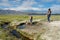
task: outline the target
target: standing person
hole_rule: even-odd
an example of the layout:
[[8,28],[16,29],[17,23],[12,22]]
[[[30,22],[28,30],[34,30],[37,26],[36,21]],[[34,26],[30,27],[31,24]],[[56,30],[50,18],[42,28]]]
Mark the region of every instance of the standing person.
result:
[[51,9],[49,7],[47,15],[48,22],[50,22],[51,13]]
[[30,22],[32,25],[33,17],[33,16],[30,16]]

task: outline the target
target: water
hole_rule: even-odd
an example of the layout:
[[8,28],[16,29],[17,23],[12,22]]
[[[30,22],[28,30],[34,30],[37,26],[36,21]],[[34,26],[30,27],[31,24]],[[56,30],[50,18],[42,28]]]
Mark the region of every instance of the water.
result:
[[19,29],[23,29],[27,26],[25,25],[19,25],[18,27]]
[[[9,32],[11,33],[11,34],[17,38],[18,38],[22,40],[31,40],[29,38],[25,37],[17,31],[15,30],[13,30]],[[1,24],[1,26],[3,29],[7,29],[7,28],[9,24],[10,23],[3,23],[5,24]],[[18,27],[20,29],[24,29],[26,27],[25,23],[20,24]]]
[[10,32],[13,36],[17,36],[15,37],[20,38],[21,37],[19,32],[15,31],[17,30],[13,30]]
[[13,30],[10,32],[13,36],[17,36],[15,37],[22,40],[30,40],[30,39],[24,36],[19,32],[15,30]]
[[4,29],[8,27],[9,23],[8,22],[6,23],[1,24],[1,28],[5,28]]

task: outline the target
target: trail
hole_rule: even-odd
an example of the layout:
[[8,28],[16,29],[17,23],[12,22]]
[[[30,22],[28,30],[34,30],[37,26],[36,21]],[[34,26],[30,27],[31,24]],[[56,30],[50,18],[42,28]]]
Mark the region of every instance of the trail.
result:
[[55,21],[48,23],[48,27],[47,25],[48,30],[43,34],[41,36],[42,39],[45,40],[60,40],[60,21]]

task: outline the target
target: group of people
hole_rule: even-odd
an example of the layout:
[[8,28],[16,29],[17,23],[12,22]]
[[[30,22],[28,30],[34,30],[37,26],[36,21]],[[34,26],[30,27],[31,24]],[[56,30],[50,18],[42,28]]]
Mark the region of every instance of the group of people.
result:
[[[50,22],[51,13],[51,9],[50,8],[48,9],[47,18],[48,22]],[[33,18],[33,16],[30,17],[30,21],[32,24]]]

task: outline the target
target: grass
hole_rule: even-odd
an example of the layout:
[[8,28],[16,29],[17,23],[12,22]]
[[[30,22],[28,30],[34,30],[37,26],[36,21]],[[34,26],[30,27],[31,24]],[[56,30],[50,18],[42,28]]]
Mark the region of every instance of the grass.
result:
[[5,21],[11,21],[16,20],[21,21],[25,19],[28,19],[28,16],[24,16],[18,15],[0,15],[0,20]]
[[52,15],[51,18],[51,20],[60,21],[60,15]]
[[[21,21],[25,20],[29,20],[30,18],[30,16],[26,15],[0,15],[0,24],[2,24],[5,22],[10,22],[16,20]],[[11,37],[9,35],[7,36],[7,32],[2,32],[2,34],[0,34],[0,39],[4,40],[8,40],[9,38],[8,38],[6,37],[10,37],[11,40],[12,38],[12,40],[16,37],[13,36]],[[43,19],[40,21],[47,21],[47,19],[46,15],[34,15],[33,17],[34,21],[36,19]],[[51,18],[52,22],[53,20],[56,21],[60,21],[60,15],[52,15]],[[4,30],[0,28],[0,32],[2,30]],[[40,38],[40,35],[38,35],[38,39],[39,37]],[[26,33],[21,33],[24,34]],[[28,33],[27,35],[29,35]],[[1,25],[0,26],[1,28]],[[39,39],[39,40],[40,40],[40,39]]]
[[[22,21],[25,20],[29,20],[30,16],[26,15],[0,15],[0,21],[10,21],[10,22],[14,20]],[[36,15],[32,17],[35,19],[41,19],[46,20],[47,19],[46,15]],[[60,20],[60,15],[52,15],[51,18],[51,20]]]
[[9,32],[10,31],[7,31],[1,30],[0,37],[1,40],[16,40],[14,39],[18,40],[17,39],[16,37],[10,35]]

